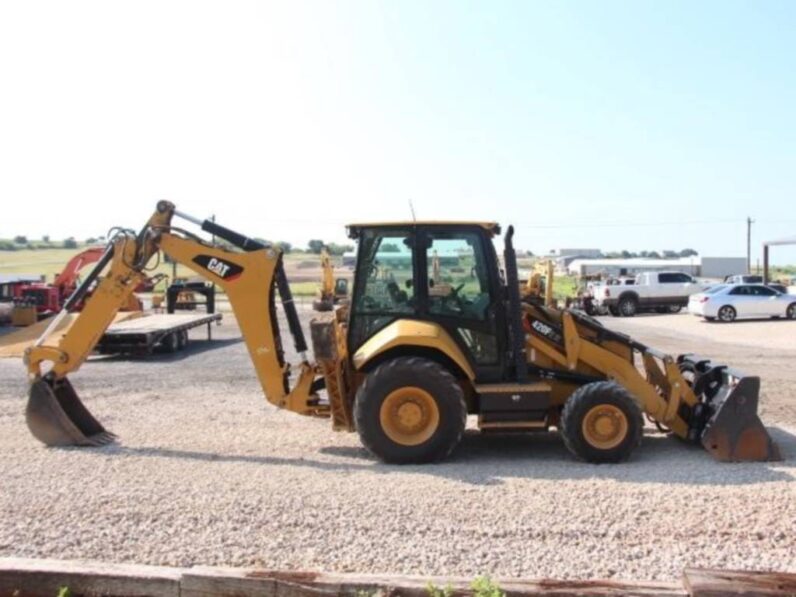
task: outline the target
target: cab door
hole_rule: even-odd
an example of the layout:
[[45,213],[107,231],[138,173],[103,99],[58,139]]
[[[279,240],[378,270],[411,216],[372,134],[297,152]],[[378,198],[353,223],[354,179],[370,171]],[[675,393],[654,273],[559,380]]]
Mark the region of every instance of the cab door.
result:
[[487,234],[478,226],[464,227],[424,227],[419,231],[418,258],[420,317],[441,324],[460,346],[468,358],[479,383],[502,381],[504,373],[505,333],[506,327],[500,294],[501,285],[494,248]]

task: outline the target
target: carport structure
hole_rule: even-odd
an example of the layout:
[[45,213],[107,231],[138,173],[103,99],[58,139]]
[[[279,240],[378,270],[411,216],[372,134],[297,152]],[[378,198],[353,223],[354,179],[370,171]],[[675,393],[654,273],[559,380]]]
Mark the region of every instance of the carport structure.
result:
[[767,284],[769,281],[769,249],[771,246],[796,245],[796,237],[792,237],[788,238],[763,242],[763,282]]

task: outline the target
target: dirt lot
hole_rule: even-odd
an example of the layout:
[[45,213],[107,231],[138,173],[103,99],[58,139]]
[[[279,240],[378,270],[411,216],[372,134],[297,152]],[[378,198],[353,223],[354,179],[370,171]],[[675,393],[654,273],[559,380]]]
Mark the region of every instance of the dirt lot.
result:
[[666,351],[702,353],[763,377],[762,414],[787,459],[781,463],[717,464],[705,453],[648,429],[642,448],[625,464],[595,466],[574,462],[555,434],[487,438],[470,431],[452,460],[438,465],[401,467],[381,465],[360,447],[357,435],[332,433],[327,422],[279,412],[265,403],[234,324],[227,318],[211,348],[198,340],[187,354],[149,359],[94,358],[71,379],[93,413],[122,438],[118,444],[98,449],[45,449],[28,434],[22,414],[26,384],[20,361],[0,360],[0,556],[79,558],[158,564],[223,564],[347,571],[574,578],[674,579],[685,565],[796,571],[796,322],[705,324],[687,315],[603,319],[607,325]]

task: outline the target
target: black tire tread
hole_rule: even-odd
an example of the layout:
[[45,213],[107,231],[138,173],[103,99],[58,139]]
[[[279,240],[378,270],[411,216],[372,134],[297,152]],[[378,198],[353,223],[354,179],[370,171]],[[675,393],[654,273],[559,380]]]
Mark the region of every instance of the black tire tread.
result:
[[[633,295],[627,295],[625,296],[621,296],[617,304],[617,309],[621,317],[633,317],[637,315],[639,310],[639,302],[637,298]],[[625,314],[622,306],[628,302],[634,304],[634,310],[632,314]]]
[[[453,374],[447,369],[434,361],[420,357],[398,357],[381,364],[366,376],[365,380],[357,391],[354,406],[354,417],[361,441],[370,452],[386,462],[400,464],[436,462],[447,458],[460,442],[466,425],[467,407],[462,389]],[[386,454],[380,445],[379,434],[367,428],[366,402],[379,395],[380,384],[394,385],[398,387],[411,384],[420,386],[419,380],[425,380],[436,376],[441,384],[445,385],[448,391],[448,396],[434,396],[438,400],[450,400],[454,411],[458,416],[459,420],[451,422],[456,433],[440,448],[432,453],[415,455]],[[410,374],[408,382],[395,382],[403,378]]]
[[[716,319],[723,323],[729,323],[734,322],[737,317],[737,310],[731,305],[724,305],[718,309]],[[731,309],[734,314],[733,320],[726,321],[722,319],[720,315],[721,311],[726,308]]]
[[[627,459],[635,447],[641,444],[643,425],[642,412],[633,396],[620,384],[610,381],[601,381],[587,384],[579,388],[567,399],[561,414],[561,434],[566,447],[573,455],[582,460],[595,463],[616,463]],[[608,452],[598,452],[588,444],[581,434],[582,417],[594,406],[601,403],[611,403],[622,407],[628,417],[630,439]]]

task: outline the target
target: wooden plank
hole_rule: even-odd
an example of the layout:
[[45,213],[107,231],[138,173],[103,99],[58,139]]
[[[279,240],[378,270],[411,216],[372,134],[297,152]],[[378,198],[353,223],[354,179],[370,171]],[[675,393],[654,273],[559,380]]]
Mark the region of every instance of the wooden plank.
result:
[[[404,597],[428,597],[429,582],[442,590],[450,585],[455,595],[471,594],[471,579],[384,575],[328,574],[321,573],[285,572],[245,569],[192,568],[183,574],[181,596],[186,597],[208,597],[217,595],[243,597],[314,597],[363,594],[400,595]],[[684,597],[688,595],[679,584],[650,582],[526,580],[496,581],[508,597],[534,596],[571,597],[595,596],[600,597],[634,596],[641,597]]]
[[335,585],[331,586],[317,583],[320,574],[303,572],[286,572],[249,569],[206,567],[194,567],[183,574],[181,585],[181,597],[206,597],[225,596],[246,597],[317,597],[339,595],[340,587]]
[[[229,596],[242,597],[325,597],[362,594],[400,595],[404,597],[429,597],[428,586],[432,584],[442,590],[450,586],[456,596],[471,595],[471,579],[392,575],[363,575],[214,567],[196,567],[188,569],[75,561],[39,560],[20,558],[0,558],[0,597],[53,596],[65,585],[75,595],[191,597]],[[496,584],[510,597],[532,596],[569,597],[594,596],[602,597],[637,596],[686,597],[687,593],[679,584],[652,582],[528,580],[497,580]],[[752,592],[747,594],[771,595],[783,593]],[[723,592],[706,594],[740,594]]]
[[42,559],[14,558],[0,558],[0,597],[40,597],[54,597],[61,587],[68,587],[73,595],[102,595],[136,597],[142,596],[163,597],[179,597],[182,569],[150,566]]
[[790,573],[726,570],[686,568],[683,574],[684,587],[695,597],[712,597],[741,595],[746,596],[796,596],[796,574]]

